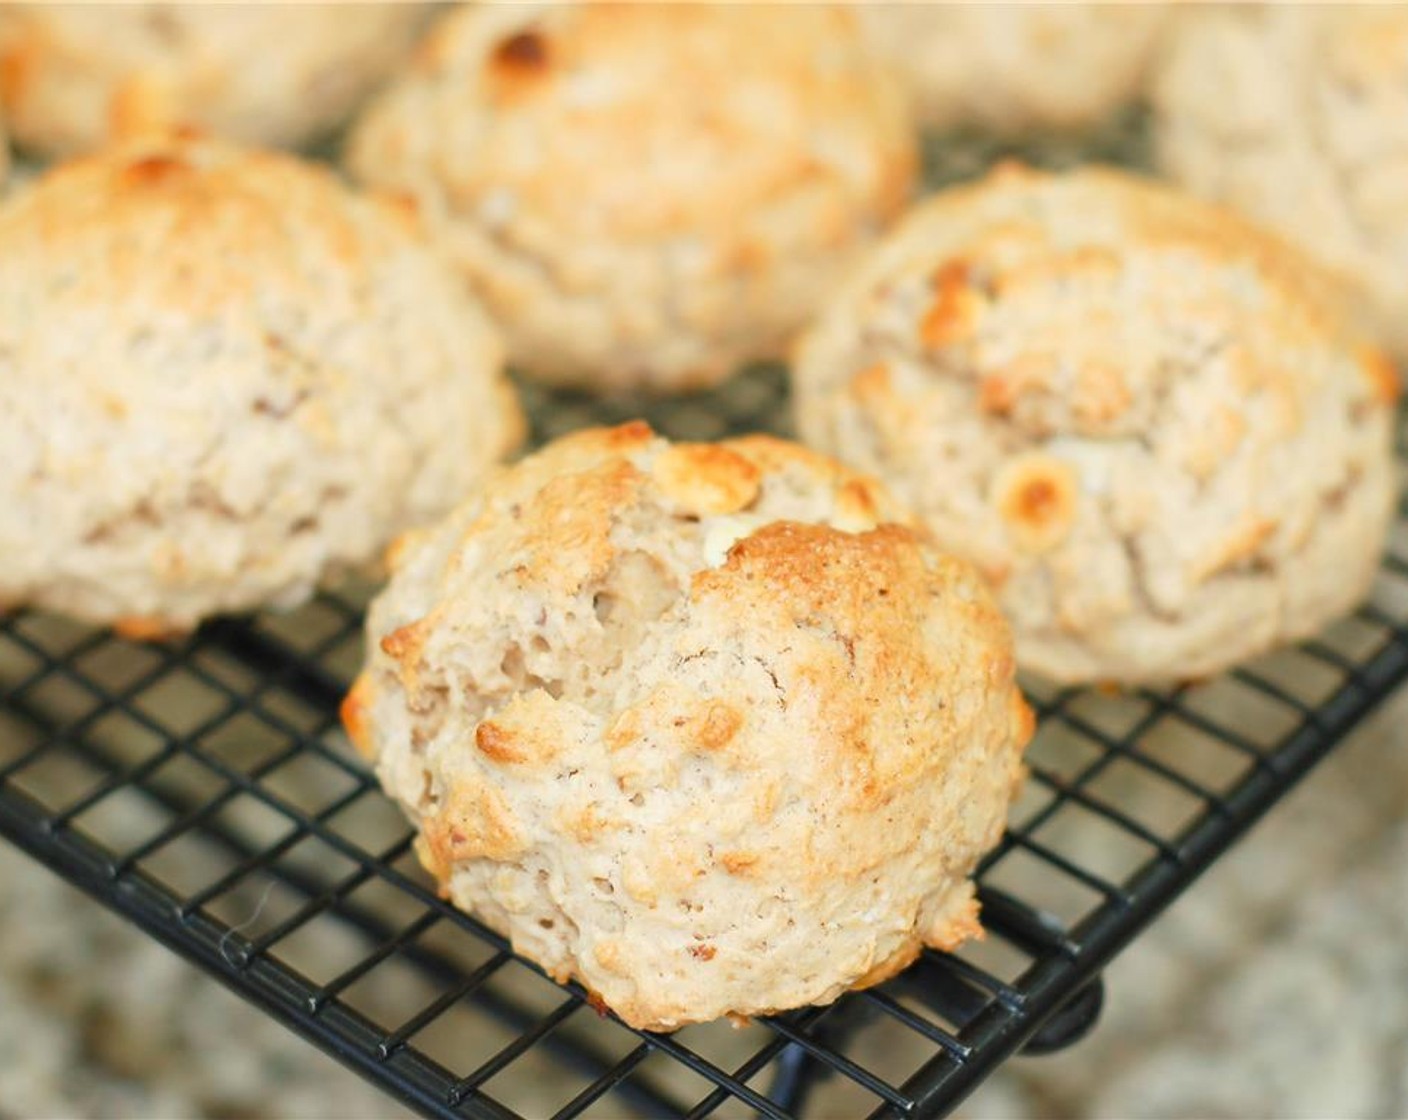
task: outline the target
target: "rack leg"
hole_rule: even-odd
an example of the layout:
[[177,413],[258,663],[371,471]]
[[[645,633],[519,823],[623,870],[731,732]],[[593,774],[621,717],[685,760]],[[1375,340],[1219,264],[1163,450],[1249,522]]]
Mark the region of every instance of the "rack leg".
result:
[[1022,1054],[1039,1055],[1060,1050],[1080,1040],[1090,1031],[1098,1019],[1103,1007],[1104,995],[1103,977],[1097,975],[1068,999],[1025,1044]]
[[[832,1071],[796,1043],[789,1043],[777,1057],[768,1097],[791,1116],[799,1115],[815,1086]],[[819,1023],[813,1032],[816,1041],[831,1049],[844,1049],[845,1041],[877,1013],[867,1004],[857,1001],[847,1001]]]

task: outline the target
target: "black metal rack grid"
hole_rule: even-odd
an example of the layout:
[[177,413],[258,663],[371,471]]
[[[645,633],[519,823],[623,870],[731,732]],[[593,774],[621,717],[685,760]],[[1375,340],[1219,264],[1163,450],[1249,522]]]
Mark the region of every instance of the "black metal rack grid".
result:
[[[827,1114],[940,1115],[1017,1048],[1054,1049],[1077,1038],[1100,1010],[1099,969],[1408,674],[1408,523],[1387,558],[1373,603],[1320,639],[1194,688],[1111,696],[1089,691],[1032,692],[1042,723],[1029,757],[1032,777],[1004,839],[979,873],[988,941],[953,955],[932,952],[881,988],[735,1030],[718,1023],[659,1037],[631,1031],[513,956],[501,939],[440,901],[410,855],[410,830],[336,730],[336,706],[361,654],[360,595],[326,595],[296,614],[215,622],[181,643],[141,646],[44,617],[20,614],[0,624],[0,832],[54,869],[417,1110],[437,1116],[801,1114],[816,1081],[827,1076]],[[780,370],[757,370],[717,396],[659,405],[649,419],[676,437],[705,438],[752,426],[783,427],[785,387]],[[632,411],[530,392],[540,439],[593,420],[614,420]]]
[[[0,620],[0,833],[417,1111],[443,1117],[678,1115],[941,1115],[1015,1050],[1052,1050],[1076,1040],[1099,1015],[1102,967],[1408,675],[1408,511],[1403,513],[1371,604],[1317,640],[1194,688],[1120,695],[1032,690],[1041,728],[1028,756],[1032,775],[1003,840],[978,873],[989,939],[952,955],[930,952],[885,986],[736,1030],[717,1023],[658,1037],[629,1030],[513,956],[501,939],[440,901],[410,854],[410,831],[336,729],[336,704],[361,659],[361,590],[327,594],[293,615],[217,621],[181,643],[140,645],[26,613]],[[785,380],[780,370],[756,370],[713,394],[669,402],[607,405],[523,387],[539,441],[580,426],[646,415],[658,429],[679,438],[708,439],[745,429],[786,430]],[[1087,158],[1142,164],[1145,133],[1136,113],[1092,141],[1025,143],[1019,155],[1050,166]],[[926,164],[931,184],[967,177],[1006,152],[980,136],[928,146]],[[824,1078],[825,1106],[809,1096]]]

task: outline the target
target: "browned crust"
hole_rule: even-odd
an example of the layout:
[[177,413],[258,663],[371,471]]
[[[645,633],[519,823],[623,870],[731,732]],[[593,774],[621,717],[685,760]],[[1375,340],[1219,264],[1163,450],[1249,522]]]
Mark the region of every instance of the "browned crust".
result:
[[1398,401],[1402,391],[1402,384],[1394,364],[1385,352],[1376,348],[1366,348],[1361,359],[1362,367],[1373,389],[1374,400],[1386,407],[1393,407]]
[[164,618],[148,616],[127,616],[116,620],[112,624],[112,630],[121,638],[133,641],[163,641],[182,637],[191,632],[191,627]]
[[983,303],[982,296],[969,284],[970,265],[962,259],[955,259],[947,262],[939,268],[934,280],[935,300],[920,322],[920,340],[928,347],[937,348],[949,345],[970,335]]
[[339,714],[342,725],[355,749],[366,759],[373,760],[376,756],[375,741],[370,732],[369,717],[374,686],[370,675],[365,672],[358,676],[340,704]]

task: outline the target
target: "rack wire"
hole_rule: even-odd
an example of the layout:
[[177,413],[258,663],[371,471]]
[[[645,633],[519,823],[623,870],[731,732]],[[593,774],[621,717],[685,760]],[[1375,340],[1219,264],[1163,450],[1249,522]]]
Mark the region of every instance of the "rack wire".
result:
[[[1408,674],[1408,526],[1400,526],[1371,604],[1323,637],[1196,687],[1118,695],[1031,688],[1041,725],[1029,756],[1032,777],[1003,840],[978,873],[989,940],[955,954],[929,952],[897,979],[834,1004],[758,1021],[742,1031],[711,1024],[663,1036],[636,1032],[590,1008],[580,988],[558,986],[513,954],[501,938],[440,900],[410,854],[411,831],[336,729],[336,706],[360,658],[362,593],[344,588],[291,615],[217,621],[177,644],[135,644],[46,617],[22,614],[0,623],[0,833],[421,1113],[446,1117],[801,1114],[825,1077],[828,1114],[941,1115],[1016,1049],[1055,1050],[1083,1034],[1101,1007],[1100,968]],[[709,438],[756,426],[785,429],[785,380],[780,370],[757,369],[717,396],[659,405],[649,419],[678,438]],[[587,422],[614,421],[630,411],[527,389],[539,440]]]
[[[662,1036],[635,1031],[591,1007],[579,987],[555,985],[491,931],[443,903],[410,854],[411,831],[337,730],[336,705],[360,661],[364,588],[342,588],[289,615],[217,620],[182,642],[138,645],[50,617],[22,613],[0,620],[0,834],[412,1108],[435,1117],[809,1115],[823,1081],[827,1115],[934,1116],[947,1112],[1012,1053],[1058,1050],[1088,1031],[1101,1010],[1101,968],[1408,676],[1408,516],[1402,512],[1371,603],[1318,639],[1194,687],[1120,694],[1028,687],[1041,723],[1028,757],[1032,775],[1003,839],[977,874],[988,939],[953,954],[926,951],[915,965],[881,987],[735,1029],[713,1023]],[[677,438],[710,439],[743,430],[787,431],[784,372],[760,367],[712,394],[668,402],[607,404],[522,386],[539,441],[586,424],[615,422],[644,412],[657,429]],[[989,149],[956,161],[951,146],[929,162],[933,181],[962,177],[993,157]],[[1128,155],[1131,134],[1119,132],[1107,148]],[[1059,149],[1039,161],[1069,161]]]

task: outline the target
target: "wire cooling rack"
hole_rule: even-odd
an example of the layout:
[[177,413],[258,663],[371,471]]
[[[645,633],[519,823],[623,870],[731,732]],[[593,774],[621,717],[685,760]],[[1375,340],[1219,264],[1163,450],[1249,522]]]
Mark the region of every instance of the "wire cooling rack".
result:
[[[1408,518],[1396,528],[1371,604],[1315,641],[1197,686],[1164,692],[1030,691],[1041,723],[1028,757],[1032,775],[1003,840],[978,873],[988,939],[954,955],[932,952],[882,987],[736,1029],[716,1023],[661,1036],[636,1032],[589,1007],[580,988],[559,986],[513,955],[502,939],[441,901],[410,853],[411,832],[337,730],[336,705],[360,662],[363,591],[348,587],[290,615],[218,621],[178,644],[137,644],[28,613],[0,620],[0,834],[416,1110],[438,1117],[942,1115],[1014,1051],[1054,1051],[1080,1037],[1099,1016],[1102,967],[1408,675]],[[786,431],[785,377],[779,369],[757,369],[715,393],[643,409],[657,429],[677,438],[711,439],[742,430]],[[640,405],[605,405],[524,387],[537,439],[637,415]],[[1001,151],[972,141],[929,148],[928,170],[933,183],[971,175]],[[1135,121],[1106,133],[1093,155],[1138,163],[1143,139]],[[1092,154],[1057,145],[1021,154],[1049,165]]]
[[[1201,685],[1165,692],[1033,691],[1041,725],[1029,755],[1032,777],[1002,842],[978,875],[989,940],[953,955],[931,952],[894,981],[835,1003],[732,1028],[720,1023],[660,1036],[635,1032],[589,1007],[580,989],[558,986],[512,955],[502,939],[440,901],[410,854],[411,832],[337,731],[336,706],[361,657],[361,596],[354,590],[325,596],[293,615],[217,621],[179,644],[134,644],[45,617],[19,614],[0,624],[0,832],[288,1025],[423,1113],[439,1116],[802,1115],[823,1078],[826,1115],[940,1115],[1016,1049],[1054,1050],[1080,1036],[1100,1011],[1100,968],[1408,674],[1408,531],[1397,532],[1373,603],[1320,639]],[[785,378],[763,368],[716,395],[657,406],[650,420],[678,438],[711,438],[758,425],[785,431]],[[528,391],[539,438],[629,412]]]

